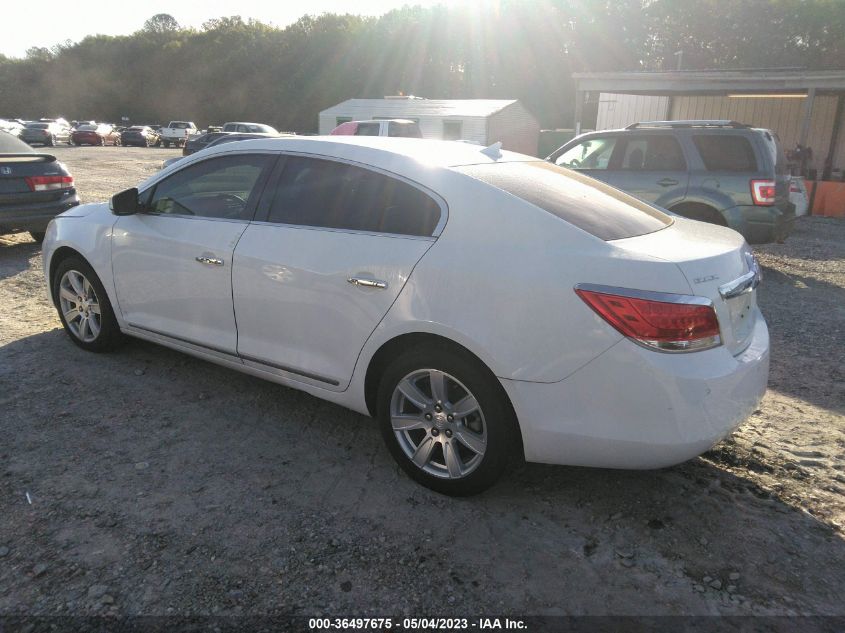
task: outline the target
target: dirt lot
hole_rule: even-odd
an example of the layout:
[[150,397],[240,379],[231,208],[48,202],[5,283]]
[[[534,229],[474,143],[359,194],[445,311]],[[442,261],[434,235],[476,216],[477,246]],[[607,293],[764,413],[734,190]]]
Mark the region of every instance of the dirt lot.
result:
[[[802,218],[786,244],[756,248],[766,273],[759,299],[773,334],[771,386],[759,410],[730,438],[700,459],[654,473],[527,465],[482,496],[456,501],[414,485],[392,462],[371,420],[300,393],[136,340],[114,355],[88,355],[69,343],[45,295],[39,247],[25,235],[0,238],[0,614],[465,614],[845,614],[845,220]],[[97,201],[148,176],[173,149],[56,148],[75,176],[84,201]]]

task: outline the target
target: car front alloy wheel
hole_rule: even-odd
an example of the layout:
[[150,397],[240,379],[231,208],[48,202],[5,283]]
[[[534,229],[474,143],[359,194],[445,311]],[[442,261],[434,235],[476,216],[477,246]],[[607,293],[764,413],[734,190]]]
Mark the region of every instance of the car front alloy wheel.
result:
[[73,342],[84,349],[96,352],[111,350],[123,339],[106,292],[94,271],[85,261],[71,257],[59,262],[53,280],[54,301],[59,313],[60,320]]

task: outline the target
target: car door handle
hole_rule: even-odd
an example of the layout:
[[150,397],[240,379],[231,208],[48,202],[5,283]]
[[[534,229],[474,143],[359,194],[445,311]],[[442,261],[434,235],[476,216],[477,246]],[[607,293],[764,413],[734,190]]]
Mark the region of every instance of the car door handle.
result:
[[375,288],[382,289],[386,289],[388,285],[387,282],[379,280],[373,279],[352,277],[347,279],[348,283],[361,287]]
[[225,262],[221,259],[205,256],[199,256],[194,259],[200,263],[210,265],[223,266]]
[[679,184],[679,181],[669,178],[665,178],[657,182],[658,185],[665,187],[671,186]]

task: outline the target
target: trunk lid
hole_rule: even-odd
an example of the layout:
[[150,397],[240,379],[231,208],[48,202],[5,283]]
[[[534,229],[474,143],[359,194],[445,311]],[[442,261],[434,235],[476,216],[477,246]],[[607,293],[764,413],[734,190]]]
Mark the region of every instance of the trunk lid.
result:
[[741,235],[727,228],[677,217],[673,226],[650,234],[611,242],[614,246],[630,252],[661,259],[675,264],[687,279],[693,295],[712,300],[719,321],[722,343],[736,356],[748,346],[757,316],[755,289],[760,276],[750,249]]

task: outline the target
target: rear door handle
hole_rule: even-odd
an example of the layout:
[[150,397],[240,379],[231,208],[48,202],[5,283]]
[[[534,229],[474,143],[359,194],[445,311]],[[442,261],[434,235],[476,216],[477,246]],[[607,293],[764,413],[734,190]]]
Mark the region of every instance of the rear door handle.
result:
[[223,266],[225,262],[221,259],[205,256],[199,256],[194,259],[198,262],[203,264],[210,265]]
[[361,287],[375,288],[382,289],[386,289],[388,285],[386,281],[364,278],[352,277],[347,279],[348,283]]
[[657,182],[658,185],[665,187],[671,186],[679,184],[679,181],[669,178],[665,178]]

